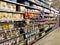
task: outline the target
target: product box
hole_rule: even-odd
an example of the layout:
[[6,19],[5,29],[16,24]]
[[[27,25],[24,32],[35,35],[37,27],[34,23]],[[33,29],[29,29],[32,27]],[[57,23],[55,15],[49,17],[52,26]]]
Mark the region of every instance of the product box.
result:
[[2,10],[6,10],[7,9],[6,5],[8,4],[6,2],[0,1],[0,9]]
[[9,30],[9,24],[7,23],[3,23],[3,30]]
[[8,11],[16,12],[16,5],[14,4],[7,3],[7,5],[6,5],[8,9]]
[[12,30],[12,36],[16,36],[16,34],[15,30]]
[[0,12],[0,20],[2,20],[3,16],[2,12]]
[[0,30],[3,30],[3,27],[1,22],[0,25]]
[[19,37],[19,42],[23,41],[24,39],[23,35]]
[[5,33],[0,33],[0,40],[4,40],[5,38]]
[[9,23],[9,29],[13,29],[14,28],[14,24],[13,23]]
[[8,40],[11,36],[11,33],[12,32],[8,31],[6,33],[6,37]]
[[7,13],[8,15],[7,16],[9,21],[12,21],[13,15],[12,13]]
[[18,9],[18,11],[22,12],[26,12],[26,8],[22,6],[19,6]]

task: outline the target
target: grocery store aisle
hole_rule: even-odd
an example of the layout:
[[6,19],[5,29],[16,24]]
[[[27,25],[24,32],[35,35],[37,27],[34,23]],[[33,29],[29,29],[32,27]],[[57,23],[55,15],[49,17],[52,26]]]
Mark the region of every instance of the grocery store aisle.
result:
[[46,36],[35,43],[32,45],[60,45],[60,27],[59,27],[53,31]]

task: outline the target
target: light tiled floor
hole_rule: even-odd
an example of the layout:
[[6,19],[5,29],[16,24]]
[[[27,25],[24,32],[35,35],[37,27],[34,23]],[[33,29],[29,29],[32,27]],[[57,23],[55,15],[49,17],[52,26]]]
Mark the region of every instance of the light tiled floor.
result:
[[60,27],[59,27],[53,31],[41,39],[32,45],[60,45]]

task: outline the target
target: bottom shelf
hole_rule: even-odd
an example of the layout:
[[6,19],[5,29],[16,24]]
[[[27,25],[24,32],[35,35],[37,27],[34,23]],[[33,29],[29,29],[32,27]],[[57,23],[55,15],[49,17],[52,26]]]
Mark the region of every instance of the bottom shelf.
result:
[[[58,28],[54,26],[51,28],[47,30],[49,31],[46,30],[45,32],[44,30],[41,32],[37,34],[33,35],[31,35],[33,36],[27,39],[21,40],[22,39],[24,38],[18,37],[17,37],[11,40],[5,41],[4,43],[0,44],[1,45],[32,45],[39,40],[45,36],[49,33],[51,32],[56,28]],[[47,32],[46,33],[46,31],[47,31]],[[19,41],[20,40],[22,41]]]
[[50,30],[46,33],[44,34],[46,35],[44,35],[39,38],[33,43],[30,45],[32,45],[38,41],[42,38],[44,37],[55,29],[57,28],[57,27],[52,30],[52,27],[51,30]]

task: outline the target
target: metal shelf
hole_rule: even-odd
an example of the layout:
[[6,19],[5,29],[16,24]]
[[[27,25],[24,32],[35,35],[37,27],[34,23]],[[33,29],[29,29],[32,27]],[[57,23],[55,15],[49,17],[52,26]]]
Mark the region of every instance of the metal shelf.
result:
[[25,14],[22,12],[16,12],[5,10],[0,10],[0,12],[5,12],[10,13],[21,14]]
[[11,38],[2,40],[1,39],[0,44],[8,41],[16,38],[22,36],[20,35],[26,34],[24,33],[22,34],[21,34],[17,36],[12,36]]
[[38,6],[45,8],[50,10],[50,8],[46,7],[43,6],[33,2],[29,0],[27,1],[31,3],[32,3]]
[[26,7],[27,8],[38,10],[41,10],[30,6],[28,6],[20,3],[9,1],[3,1],[5,2],[14,4]]

